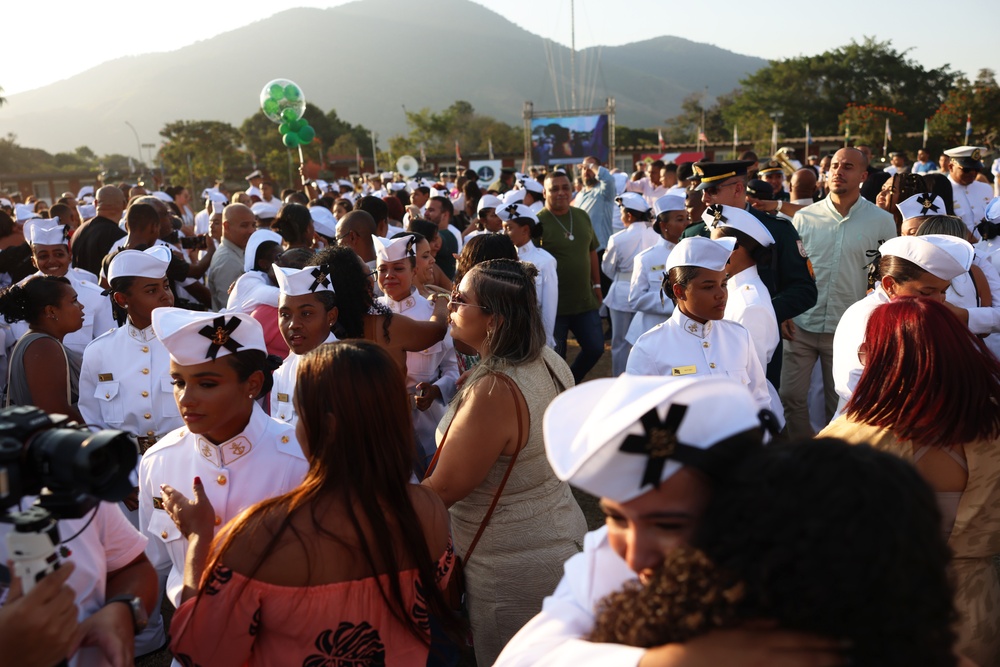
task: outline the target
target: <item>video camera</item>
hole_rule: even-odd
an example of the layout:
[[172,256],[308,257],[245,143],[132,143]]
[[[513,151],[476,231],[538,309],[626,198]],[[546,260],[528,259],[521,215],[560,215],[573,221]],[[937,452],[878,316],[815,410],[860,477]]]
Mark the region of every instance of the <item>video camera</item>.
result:
[[125,432],[108,430],[93,433],[62,415],[50,415],[36,407],[20,406],[0,410],[0,512],[18,504],[25,496],[38,496],[32,507],[24,511],[10,512],[0,517],[0,521],[13,524],[14,530],[7,535],[8,554],[15,564],[13,575],[21,578],[25,594],[43,577],[59,567],[57,547],[60,541],[56,519],[80,518],[102,501],[121,501],[134,489],[129,478],[138,458],[137,444]]

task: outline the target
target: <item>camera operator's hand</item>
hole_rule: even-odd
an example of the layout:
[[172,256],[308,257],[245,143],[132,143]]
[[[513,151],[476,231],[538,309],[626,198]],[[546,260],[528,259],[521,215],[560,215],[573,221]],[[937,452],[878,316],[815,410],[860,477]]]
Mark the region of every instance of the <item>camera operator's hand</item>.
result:
[[134,662],[134,622],[128,607],[123,604],[116,603],[104,607],[87,618],[79,625],[83,635],[79,646],[97,647],[103,655],[107,664],[113,667],[130,667]]
[[[27,667],[49,667],[68,657],[78,643],[81,636],[77,621],[78,611],[75,601],[75,592],[65,583],[75,568],[73,562],[66,562],[56,571],[42,579],[27,595],[23,595],[20,579],[13,576],[7,600],[0,610],[0,656],[17,656],[17,664]],[[13,572],[13,564],[8,561],[8,566]]]
[[194,534],[211,537],[214,533],[215,521],[215,514],[214,509],[204,490],[200,477],[195,477],[193,485],[193,497],[191,501],[180,492],[165,484],[161,486],[164,508],[182,534],[187,538]]

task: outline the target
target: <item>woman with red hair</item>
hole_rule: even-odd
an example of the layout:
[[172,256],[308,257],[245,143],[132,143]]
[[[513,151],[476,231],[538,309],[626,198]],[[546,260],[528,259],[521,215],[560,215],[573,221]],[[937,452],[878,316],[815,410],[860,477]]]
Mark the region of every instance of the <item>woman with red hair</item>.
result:
[[870,315],[858,354],[864,369],[844,414],[816,436],[840,438],[855,444],[867,443],[911,461],[936,493],[943,518],[943,531],[954,554],[952,565],[956,586],[956,606],[960,614],[958,651],[979,665],[993,665],[1000,659],[1000,582],[991,560],[1000,552],[1000,403],[1000,363],[987,348],[942,302],[926,298],[901,297],[876,308]]

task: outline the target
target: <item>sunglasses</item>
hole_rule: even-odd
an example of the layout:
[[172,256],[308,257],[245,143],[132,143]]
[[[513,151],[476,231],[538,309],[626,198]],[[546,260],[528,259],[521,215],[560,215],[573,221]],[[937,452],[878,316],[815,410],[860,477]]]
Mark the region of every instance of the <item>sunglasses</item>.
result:
[[703,189],[702,191],[710,196],[717,196],[722,188],[729,187],[737,184],[738,181],[734,181],[726,184],[710,186]]
[[450,294],[449,305],[448,303],[450,309],[456,310],[461,306],[466,306],[483,309],[486,313],[490,311],[489,307],[468,303],[463,295],[456,290],[455,290]]

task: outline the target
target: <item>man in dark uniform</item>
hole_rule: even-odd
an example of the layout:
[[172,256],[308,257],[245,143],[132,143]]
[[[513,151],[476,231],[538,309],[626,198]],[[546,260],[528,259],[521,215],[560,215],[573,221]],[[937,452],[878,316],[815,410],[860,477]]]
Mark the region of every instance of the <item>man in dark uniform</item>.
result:
[[73,266],[98,274],[101,269],[101,262],[111,249],[115,241],[126,236],[126,232],[118,225],[126,206],[125,195],[116,186],[104,186],[97,191],[96,200],[97,216],[80,226],[72,238],[71,247]]
[[784,171],[780,163],[775,160],[770,160],[761,167],[758,173],[758,178],[762,179],[772,186],[774,200],[786,202],[790,200],[790,193],[784,188],[785,176]]
[[516,172],[514,168],[507,167],[503,167],[498,179],[489,185],[487,191],[493,194],[500,195],[514,189]]
[[[809,268],[800,237],[790,222],[756,210],[747,204],[747,169],[755,163],[745,160],[718,162],[699,162],[694,165],[694,171],[701,181],[695,189],[702,192],[702,199],[706,205],[721,204],[745,209],[757,218],[768,230],[775,240],[770,265],[759,265],[759,275],[770,291],[777,321],[785,334],[784,323],[814,306],[817,300],[817,289]],[[781,343],[767,366],[767,378],[776,388],[780,385]],[[702,222],[689,226],[683,233],[683,237],[699,236],[710,237],[708,227]]]

